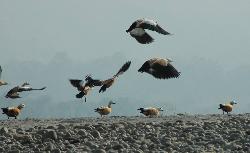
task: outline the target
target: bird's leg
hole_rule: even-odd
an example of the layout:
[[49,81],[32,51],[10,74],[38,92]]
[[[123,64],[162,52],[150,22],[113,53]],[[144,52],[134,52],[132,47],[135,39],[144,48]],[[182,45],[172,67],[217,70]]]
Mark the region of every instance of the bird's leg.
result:
[[17,119],[16,115],[15,118],[16,119]]
[[9,120],[9,117],[8,118]]
[[85,103],[86,101],[86,97],[84,95],[85,99]]
[[224,112],[223,110],[223,114],[224,116]]

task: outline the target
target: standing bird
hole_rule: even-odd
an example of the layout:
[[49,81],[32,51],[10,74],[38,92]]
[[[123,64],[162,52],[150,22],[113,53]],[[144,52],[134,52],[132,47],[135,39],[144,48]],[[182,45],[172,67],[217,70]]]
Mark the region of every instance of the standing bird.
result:
[[111,87],[114,83],[116,78],[120,75],[122,74],[128,70],[131,64],[131,61],[129,61],[125,63],[120,69],[112,78],[102,81],[102,86],[99,91],[99,93],[101,92],[105,92],[107,88]]
[[95,112],[98,112],[101,116],[102,118],[103,115],[107,115],[111,113],[112,111],[111,105],[113,104],[117,104],[112,101],[110,101],[108,105],[109,106],[102,106],[95,109]]
[[233,107],[234,104],[238,104],[234,101],[232,101],[226,104],[219,104],[219,108],[217,109],[222,109],[224,115],[224,112],[228,113],[227,114],[232,111]]
[[158,108],[151,107],[147,108],[140,108],[136,110],[140,110],[140,113],[144,114],[146,116],[150,116],[151,117],[155,116],[159,116],[161,110],[162,111],[164,110],[162,108]]
[[9,117],[15,117],[16,120],[17,118],[17,117],[20,113],[23,107],[24,109],[25,105],[23,104],[18,105],[20,106],[15,107],[11,107],[1,108],[3,112],[2,114],[6,114],[8,117],[9,120]]
[[31,85],[30,84],[26,82],[24,83],[20,86],[17,86],[8,91],[8,92],[5,97],[7,98],[11,98],[13,99],[18,98],[22,98],[19,96],[19,92],[27,91],[38,90],[43,90],[47,87],[38,88],[37,90],[37,88],[33,88],[27,85]]
[[163,79],[178,78],[180,74],[170,63],[173,61],[169,59],[156,58],[152,58],[152,59],[146,61],[141,67],[141,68],[137,71],[142,73],[145,72],[152,75],[156,78],[159,79]]
[[91,79],[93,78],[89,75],[88,74],[85,78],[86,83],[84,85],[84,81],[83,80],[71,79],[69,80],[72,85],[78,89],[78,91],[80,91],[76,96],[76,98],[80,98],[85,97],[85,103],[86,101],[86,96],[94,86],[101,86],[102,84],[103,83],[99,80],[97,80]]
[[9,84],[5,81],[3,80],[1,80],[2,71],[2,67],[0,65],[0,86]]
[[159,33],[165,35],[171,35],[170,33],[166,31],[162,28],[160,26],[156,21],[149,19],[145,19],[145,18],[143,19],[139,19],[134,22],[133,23],[126,32],[129,33],[130,33],[130,35],[136,39],[139,43],[144,44],[148,44],[153,42],[155,40],[144,30],[146,29],[158,32]]

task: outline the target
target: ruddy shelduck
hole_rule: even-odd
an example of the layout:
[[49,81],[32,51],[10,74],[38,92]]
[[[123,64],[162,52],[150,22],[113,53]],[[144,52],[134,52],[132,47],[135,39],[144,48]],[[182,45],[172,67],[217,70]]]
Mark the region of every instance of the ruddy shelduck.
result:
[[149,108],[141,108],[137,109],[141,111],[139,112],[145,115],[145,116],[154,117],[155,115],[155,117],[159,116],[161,110],[162,111],[164,110],[161,108],[147,107]]
[[148,44],[153,42],[155,40],[144,30],[146,29],[158,32],[159,33],[165,35],[172,35],[161,27],[157,22],[151,19],[142,18],[144,19],[139,19],[132,23],[132,25],[125,31],[128,33],[140,43],[143,44]]
[[144,63],[138,71],[142,73],[145,72],[152,75],[154,77],[158,79],[163,79],[178,78],[180,76],[180,72],[175,69],[170,63],[172,62],[172,60],[167,58],[166,59],[160,58],[153,58],[149,60],[148,60],[145,62]]
[[11,107],[1,108],[3,112],[2,114],[6,114],[8,117],[9,120],[9,117],[15,117],[16,120],[17,118],[17,117],[21,112],[22,108],[26,107],[25,106],[25,104],[20,104],[19,106],[15,107]]
[[113,104],[117,104],[112,101],[110,101],[108,105],[109,106],[102,106],[95,109],[95,112],[98,112],[101,116],[102,118],[103,115],[107,115],[111,113],[112,112],[112,108],[111,105]]
[[238,103],[234,102],[236,101],[230,101],[229,103],[225,104],[219,104],[219,108],[217,109],[221,109],[223,111],[223,115],[225,111],[227,114],[233,110],[233,105]]

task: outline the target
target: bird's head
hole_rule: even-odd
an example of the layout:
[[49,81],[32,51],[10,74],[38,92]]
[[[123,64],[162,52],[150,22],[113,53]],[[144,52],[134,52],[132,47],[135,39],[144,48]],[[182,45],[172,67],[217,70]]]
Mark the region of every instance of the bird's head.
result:
[[25,82],[25,84],[24,82],[22,86],[24,86],[31,85],[27,82]]
[[233,100],[229,103],[232,105],[237,104],[235,100]]
[[16,108],[21,109],[25,107],[25,104],[21,104]]
[[161,108],[157,108],[158,111],[163,111],[163,109]]
[[166,60],[170,63],[174,61],[170,58],[166,58]]
[[110,100],[109,105],[113,104],[117,104],[115,102],[111,101]]

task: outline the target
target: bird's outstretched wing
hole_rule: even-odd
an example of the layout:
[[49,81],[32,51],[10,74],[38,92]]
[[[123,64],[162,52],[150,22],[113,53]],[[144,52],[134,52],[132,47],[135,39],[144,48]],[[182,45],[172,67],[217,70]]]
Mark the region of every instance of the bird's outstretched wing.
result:
[[7,92],[6,97],[8,97],[12,95],[17,94],[18,96],[18,93],[19,87],[17,86],[8,91],[8,94]]
[[137,42],[141,43],[142,44],[149,44],[153,42],[154,40],[146,31],[144,34],[139,36],[135,35],[130,35],[133,37],[137,40]]
[[94,87],[95,86],[99,86],[103,85],[102,81],[97,79],[93,79],[89,74],[85,79],[86,83],[85,82],[85,86]]
[[170,33],[163,29],[159,24],[152,20],[145,20],[140,23],[140,27],[143,27],[141,28],[146,29],[158,32],[159,33],[165,35],[170,35]]
[[73,79],[69,79],[70,82],[72,86],[77,87],[75,88],[80,88],[84,81],[82,80]]
[[180,74],[181,73],[177,71],[171,64],[167,64],[166,66],[161,65],[157,63],[156,62],[153,66],[153,70],[154,69],[156,70],[152,72],[152,74],[155,78],[162,79],[178,78]]
[[122,74],[128,70],[131,64],[131,61],[126,62],[122,67],[121,67],[117,73],[117,74],[114,75],[114,77],[117,77]]

